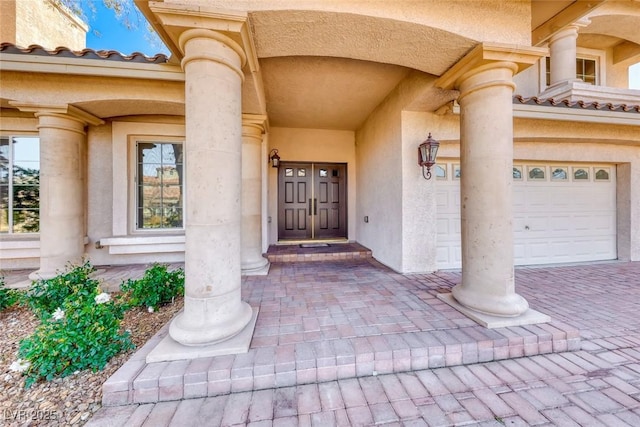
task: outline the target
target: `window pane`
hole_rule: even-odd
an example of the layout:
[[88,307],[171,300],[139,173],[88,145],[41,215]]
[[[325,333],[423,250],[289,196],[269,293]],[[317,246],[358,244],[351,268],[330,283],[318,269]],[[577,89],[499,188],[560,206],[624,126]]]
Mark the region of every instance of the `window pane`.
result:
[[545,178],[545,172],[543,169],[536,167],[529,169],[529,177],[530,179],[539,180],[537,179],[544,180]]
[[152,228],[182,228],[182,191],[183,187],[182,144],[176,143],[158,143],[138,142],[138,157],[138,227],[143,229]]
[[589,175],[587,170],[583,169],[578,169],[574,171],[574,179],[579,180],[587,180],[589,179]]
[[603,169],[599,169],[596,173],[595,176],[596,180],[609,180],[609,174],[608,170]]
[[436,177],[442,179],[446,179],[446,165],[435,165],[435,173]]
[[39,153],[39,137],[12,137],[13,145],[13,155],[14,161],[19,162],[25,161],[28,162],[39,162],[40,158]]
[[35,233],[39,231],[39,210],[21,209],[13,209],[13,233]]
[[557,168],[553,170],[552,175],[552,179],[555,180],[566,180],[567,178],[567,172],[566,168]]
[[513,179],[521,180],[522,178],[522,171],[521,167],[517,166],[515,167],[513,167]]
[[39,137],[26,136],[0,138],[0,233],[34,233],[39,231],[39,200],[40,168]]

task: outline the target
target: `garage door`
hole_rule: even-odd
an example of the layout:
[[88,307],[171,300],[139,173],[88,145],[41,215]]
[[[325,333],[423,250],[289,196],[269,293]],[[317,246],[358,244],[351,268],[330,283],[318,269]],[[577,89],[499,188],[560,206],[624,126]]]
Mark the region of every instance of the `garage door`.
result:
[[[609,260],[617,258],[616,243],[616,182],[614,165],[552,164],[514,162],[514,252],[516,265],[527,265]],[[440,163],[436,168],[438,241],[437,246],[437,263],[439,269],[461,268],[460,223],[460,167],[458,163]]]

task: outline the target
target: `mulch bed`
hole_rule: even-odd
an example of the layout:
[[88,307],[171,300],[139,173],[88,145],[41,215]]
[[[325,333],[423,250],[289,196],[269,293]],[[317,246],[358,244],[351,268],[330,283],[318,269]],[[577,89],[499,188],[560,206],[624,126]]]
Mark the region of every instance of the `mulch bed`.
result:
[[[28,389],[24,389],[24,379],[21,374],[10,371],[9,367],[16,359],[20,341],[32,333],[38,324],[37,318],[27,308],[16,306],[0,311],[0,426],[51,426],[84,425],[101,406],[102,394],[102,384],[123,364],[132,356],[136,349],[118,355],[111,359],[103,370],[95,373],[85,370],[64,378],[57,378],[49,382],[39,382]],[[183,298],[179,297],[174,303],[163,306],[153,313],[149,313],[146,308],[134,308],[125,313],[122,328],[131,332],[131,338],[137,349],[148,340],[183,307]]]

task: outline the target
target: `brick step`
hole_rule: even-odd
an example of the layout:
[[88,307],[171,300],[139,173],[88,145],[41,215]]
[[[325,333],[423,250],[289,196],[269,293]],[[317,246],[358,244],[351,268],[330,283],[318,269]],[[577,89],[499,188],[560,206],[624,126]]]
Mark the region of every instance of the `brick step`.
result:
[[312,242],[308,248],[304,244],[284,245],[271,245],[266,255],[270,262],[298,262],[321,261],[327,261],[367,259],[372,257],[372,251],[365,247],[356,243],[327,243],[326,246],[315,246]]
[[109,406],[170,401],[331,381],[335,380],[470,364],[545,354],[580,350],[580,332],[564,324],[553,323],[490,330],[476,327],[384,334],[255,347],[243,354],[167,362],[145,363],[146,355],[168,334],[168,324],[160,331],[103,384],[103,406]]

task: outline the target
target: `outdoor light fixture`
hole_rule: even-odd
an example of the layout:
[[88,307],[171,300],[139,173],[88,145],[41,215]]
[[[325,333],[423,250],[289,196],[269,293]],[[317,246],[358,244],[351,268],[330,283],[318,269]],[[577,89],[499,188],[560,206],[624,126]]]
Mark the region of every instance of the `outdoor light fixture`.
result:
[[[423,177],[427,180],[431,178],[431,173],[430,169],[436,162],[436,158],[438,149],[440,145],[438,141],[432,138],[431,133],[429,133],[428,138],[418,146],[418,163],[422,168]],[[425,166],[426,168],[426,174],[425,171]]]
[[280,165],[280,158],[278,154],[278,150],[276,149],[272,149],[270,153],[270,157],[269,158],[271,162],[273,168],[278,168]]

